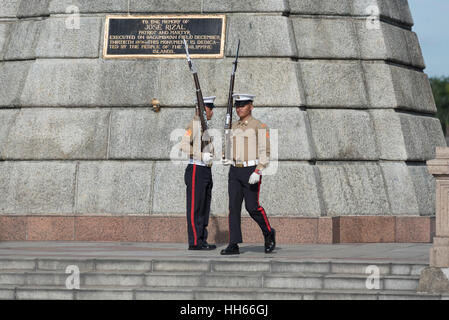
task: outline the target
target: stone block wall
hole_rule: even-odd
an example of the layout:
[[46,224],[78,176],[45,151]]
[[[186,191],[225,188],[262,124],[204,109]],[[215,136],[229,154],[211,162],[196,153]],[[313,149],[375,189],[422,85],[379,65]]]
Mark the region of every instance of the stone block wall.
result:
[[[186,233],[179,235],[179,224],[185,224],[185,205],[184,164],[174,163],[169,158],[193,114],[194,86],[185,59],[102,59],[105,16],[112,14],[208,14],[226,14],[227,21],[224,59],[196,59],[203,93],[217,96],[215,115],[210,127],[219,130],[223,128],[231,68],[238,38],[242,41],[235,91],[256,94],[254,115],[277,131],[277,174],[264,176],[260,198],[283,242],[430,241],[434,211],[434,182],[424,163],[434,157],[435,147],[446,145],[440,123],[435,117],[436,109],[417,36],[412,30],[413,20],[406,0],[324,0],[320,1],[276,0],[219,1],[215,0],[43,0],[36,1],[0,0],[0,222],[0,240],[42,239],[150,241],[185,241]],[[218,162],[213,168],[214,182],[211,223],[217,231],[211,235],[224,243],[227,229],[227,169]],[[71,18],[70,5],[79,8],[80,29],[68,29],[65,24]],[[94,232],[99,224],[123,230],[119,239],[110,232]],[[253,226],[246,231],[245,241],[262,241],[259,232]],[[374,27],[369,15],[373,5],[381,18]],[[163,109],[156,114],[151,107],[151,98],[158,98]],[[135,229],[152,234],[129,237]],[[171,234],[154,232],[154,226]]]

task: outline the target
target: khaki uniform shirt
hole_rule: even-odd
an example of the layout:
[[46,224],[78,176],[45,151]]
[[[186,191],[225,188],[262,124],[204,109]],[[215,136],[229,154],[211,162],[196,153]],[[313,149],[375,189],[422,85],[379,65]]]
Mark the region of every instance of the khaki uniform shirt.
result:
[[233,123],[232,128],[233,159],[236,163],[239,163],[254,160],[258,160],[257,169],[261,170],[267,167],[269,163],[270,153],[270,147],[269,130],[266,124],[264,124],[250,115],[245,121],[238,121]]
[[203,150],[201,150],[201,124],[199,116],[195,114],[195,117],[190,122],[186,129],[185,133],[181,141],[180,147],[183,152],[188,155],[190,159],[199,160],[197,161],[202,161],[202,154],[208,152],[214,154],[213,143],[206,144],[208,145],[203,146]]

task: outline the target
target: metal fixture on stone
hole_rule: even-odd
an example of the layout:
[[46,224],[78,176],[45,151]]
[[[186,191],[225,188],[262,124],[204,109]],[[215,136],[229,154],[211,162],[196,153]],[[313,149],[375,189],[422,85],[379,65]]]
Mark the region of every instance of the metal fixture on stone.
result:
[[160,107],[161,108],[159,100],[155,98],[153,98],[151,104],[152,102],[153,109],[156,113],[160,111]]

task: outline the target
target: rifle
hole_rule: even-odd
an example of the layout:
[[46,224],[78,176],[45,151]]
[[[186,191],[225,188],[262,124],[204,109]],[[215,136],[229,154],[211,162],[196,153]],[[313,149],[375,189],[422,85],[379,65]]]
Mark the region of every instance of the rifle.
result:
[[231,146],[231,131],[232,127],[233,97],[235,78],[235,74],[237,69],[239,53],[240,41],[239,39],[237,48],[235,61],[233,63],[233,67],[231,75],[230,86],[228,97],[227,108],[227,112],[225,122],[223,144],[223,149],[222,158],[225,160],[230,160]]
[[200,119],[201,125],[201,130],[202,136],[201,141],[202,151],[204,142],[210,142],[211,140],[207,132],[208,129],[207,120],[203,97],[201,89],[197,71],[193,64],[189,54],[188,47],[187,43],[185,39],[183,39],[186,52],[186,55],[189,68],[193,75],[196,91],[197,102],[198,110],[198,114]]

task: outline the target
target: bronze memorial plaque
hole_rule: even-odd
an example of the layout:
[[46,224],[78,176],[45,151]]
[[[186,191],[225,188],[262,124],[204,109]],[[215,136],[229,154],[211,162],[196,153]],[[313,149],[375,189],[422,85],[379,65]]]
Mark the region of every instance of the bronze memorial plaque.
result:
[[224,56],[225,15],[194,15],[172,16],[106,16],[105,39],[103,53],[103,58],[185,58],[184,37],[189,45],[189,52],[192,58],[220,58]]

